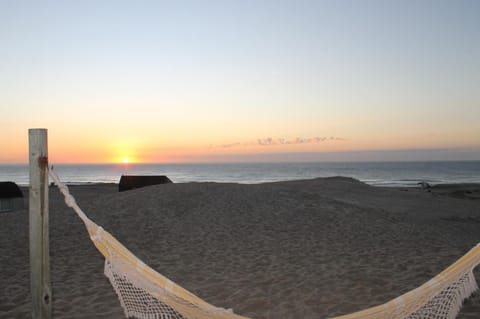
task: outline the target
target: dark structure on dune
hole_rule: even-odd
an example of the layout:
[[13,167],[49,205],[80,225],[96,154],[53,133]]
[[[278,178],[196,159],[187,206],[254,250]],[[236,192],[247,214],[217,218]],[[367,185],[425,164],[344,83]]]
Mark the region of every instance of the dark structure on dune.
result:
[[11,211],[17,209],[23,209],[24,205],[23,194],[18,185],[13,182],[6,181],[8,182],[0,182],[0,212]]
[[167,176],[161,175],[122,175],[120,179],[119,186],[119,192],[130,190],[134,189],[153,185],[173,183]]

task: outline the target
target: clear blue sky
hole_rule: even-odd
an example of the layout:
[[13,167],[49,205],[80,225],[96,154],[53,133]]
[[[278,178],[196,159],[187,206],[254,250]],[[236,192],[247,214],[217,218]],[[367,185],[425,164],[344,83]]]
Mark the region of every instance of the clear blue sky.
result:
[[[273,160],[277,154],[293,154],[334,152],[395,151],[402,150],[439,149],[461,154],[459,159],[480,159],[480,1],[32,1],[2,1],[0,6],[0,123],[5,133],[0,139],[0,162],[24,161],[26,154],[26,130],[30,127],[46,127],[50,129],[51,146],[60,161],[115,161],[125,157],[141,161],[165,161],[242,159],[268,155]],[[272,137],[272,144],[258,143]]]

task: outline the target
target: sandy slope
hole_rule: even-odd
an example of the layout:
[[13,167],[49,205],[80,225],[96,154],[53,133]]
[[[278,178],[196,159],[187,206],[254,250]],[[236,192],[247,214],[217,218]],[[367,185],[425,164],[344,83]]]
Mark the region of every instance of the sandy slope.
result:
[[[253,185],[198,183],[160,185],[117,194],[116,185],[93,185],[71,187],[78,203],[92,219],[109,231],[146,263],[182,286],[215,305],[233,309],[237,313],[254,318],[291,318],[318,319],[351,312],[385,302],[421,284],[442,270],[480,241],[480,201],[474,196],[480,187],[471,184],[467,194],[457,188],[411,189],[374,188],[348,178],[331,178]],[[103,259],[90,242],[80,221],[63,203],[57,190],[52,187],[50,192],[51,222],[51,261],[55,318],[123,318],[123,311],[103,272]],[[28,210],[0,214],[0,318],[26,318],[30,317],[28,247]],[[480,293],[477,292],[465,305],[459,318],[480,318]]]

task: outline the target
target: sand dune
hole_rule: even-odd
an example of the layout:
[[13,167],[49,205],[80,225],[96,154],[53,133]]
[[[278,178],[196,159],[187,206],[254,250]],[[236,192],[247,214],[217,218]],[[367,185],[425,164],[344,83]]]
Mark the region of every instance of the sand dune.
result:
[[[206,183],[166,184],[119,193],[115,185],[72,186],[71,190],[78,203],[93,220],[109,231],[141,259],[166,276],[211,303],[253,318],[292,318],[317,319],[348,313],[385,302],[420,285],[441,271],[480,241],[480,200],[476,197],[479,187],[471,184],[467,190],[456,185],[429,189],[401,189],[372,187],[349,178],[328,178],[252,185]],[[80,220],[63,203],[58,190],[50,188],[51,238],[51,261],[55,318],[123,318],[123,312],[116,296],[103,274],[103,259],[90,242]],[[28,210],[0,214],[0,318],[29,318]],[[480,318],[480,292],[466,302],[458,318]]]

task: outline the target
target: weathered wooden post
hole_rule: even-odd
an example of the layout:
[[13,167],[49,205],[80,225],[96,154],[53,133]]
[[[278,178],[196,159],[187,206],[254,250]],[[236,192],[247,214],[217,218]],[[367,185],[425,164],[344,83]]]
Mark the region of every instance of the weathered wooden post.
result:
[[30,176],[29,199],[29,217],[30,223],[29,227],[30,239],[30,259],[31,281],[32,307],[32,319],[48,319],[52,318],[52,293],[50,279],[49,240],[49,217],[48,194],[48,154],[47,129],[29,129],[29,171]]

